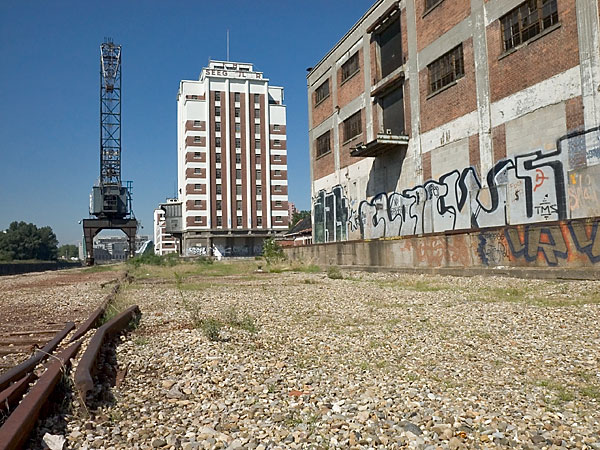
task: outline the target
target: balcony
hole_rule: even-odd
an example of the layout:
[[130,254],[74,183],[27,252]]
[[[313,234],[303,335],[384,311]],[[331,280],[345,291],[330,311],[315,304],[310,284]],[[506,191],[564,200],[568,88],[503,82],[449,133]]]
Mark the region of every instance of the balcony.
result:
[[359,144],[358,146],[351,150],[350,155],[353,157],[374,157],[379,156],[391,150],[407,150],[409,139],[408,135],[377,134],[376,139],[365,144]]

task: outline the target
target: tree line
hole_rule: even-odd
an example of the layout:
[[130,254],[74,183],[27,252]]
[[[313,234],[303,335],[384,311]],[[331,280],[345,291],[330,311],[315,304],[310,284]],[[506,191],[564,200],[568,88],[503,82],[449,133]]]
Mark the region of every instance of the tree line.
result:
[[0,231],[0,261],[27,260],[40,260],[47,261],[56,260],[58,256],[66,257],[77,256],[77,247],[74,245],[70,245],[58,247],[58,239],[50,226],[38,227],[35,224],[15,221],[9,225],[8,229],[4,231]]

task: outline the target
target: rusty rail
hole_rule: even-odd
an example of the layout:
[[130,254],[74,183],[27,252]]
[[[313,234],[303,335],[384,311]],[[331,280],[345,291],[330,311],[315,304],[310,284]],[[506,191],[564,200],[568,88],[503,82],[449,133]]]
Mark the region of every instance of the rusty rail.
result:
[[41,376],[33,386],[27,395],[7,419],[0,429],[0,450],[14,450],[22,448],[29,437],[39,415],[42,407],[54,389],[62,374],[63,368],[68,368],[70,359],[74,357],[79,349],[81,342],[77,342],[61,352],[48,364],[46,372]]
[[100,327],[92,337],[88,345],[79,362],[74,378],[75,384],[82,401],[85,401],[87,393],[92,389],[94,385],[92,375],[95,369],[97,357],[104,342],[114,336],[122,332],[130,323],[138,318],[141,314],[138,306],[134,305],[115,317],[105,324]]
[[31,372],[4,390],[0,392],[0,413],[8,413],[12,407],[18,403],[29,386],[33,381],[37,380],[37,376],[32,372]]
[[21,378],[29,372],[34,369],[37,364],[46,359],[51,352],[55,350],[62,340],[75,328],[75,324],[72,322],[68,322],[63,330],[56,334],[56,336],[41,349],[36,351],[32,357],[18,365],[10,369],[0,376],[0,392],[7,388],[11,383]]

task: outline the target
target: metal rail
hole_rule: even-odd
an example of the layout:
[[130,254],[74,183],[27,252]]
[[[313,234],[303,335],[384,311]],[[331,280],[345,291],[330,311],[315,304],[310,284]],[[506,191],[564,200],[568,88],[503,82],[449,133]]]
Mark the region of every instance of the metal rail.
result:
[[75,384],[81,398],[81,400],[85,402],[87,394],[94,387],[93,376],[96,366],[96,361],[104,342],[120,333],[130,325],[134,321],[138,320],[141,314],[138,306],[134,305],[115,317],[105,324],[100,327],[92,337],[85,351],[80,360],[74,376]]

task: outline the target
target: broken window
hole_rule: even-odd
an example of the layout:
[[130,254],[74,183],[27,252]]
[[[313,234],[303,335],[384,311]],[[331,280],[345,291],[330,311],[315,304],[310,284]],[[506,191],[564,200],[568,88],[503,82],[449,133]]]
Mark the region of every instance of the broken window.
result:
[[329,88],[329,80],[327,80],[321,84],[315,91],[315,99],[314,101],[316,106],[318,104],[330,95]]
[[330,135],[330,131],[328,131],[323,134],[317,138],[316,145],[316,156],[317,158],[330,152],[331,150]]
[[346,142],[362,133],[361,110],[357,112],[344,121],[343,125],[344,129],[344,141]]
[[558,23],[557,0],[528,0],[502,17],[500,18],[504,48],[505,51],[515,47],[539,34],[544,30]]
[[433,93],[452,83],[458,79],[464,76],[464,64],[462,42],[461,44],[428,65],[429,79],[429,93]]
[[349,58],[342,66],[342,75],[341,82],[343,82],[359,71],[359,53],[357,52]]

